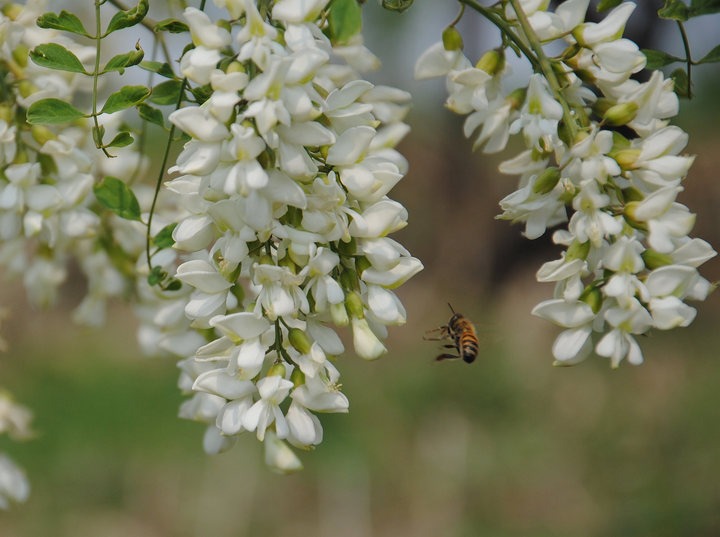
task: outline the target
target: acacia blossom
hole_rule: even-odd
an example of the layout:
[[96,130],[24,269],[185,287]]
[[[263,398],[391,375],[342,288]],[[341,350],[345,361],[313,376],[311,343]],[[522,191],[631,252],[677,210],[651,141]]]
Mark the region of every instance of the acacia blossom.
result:
[[[559,259],[545,263],[537,273],[538,281],[555,283],[554,297],[537,304],[533,313],[564,328],[551,349],[558,365],[575,364],[594,352],[609,359],[614,368],[624,359],[635,365],[643,362],[643,355],[635,337],[653,328],[663,330],[690,324],[697,313],[685,300],[704,300],[713,286],[698,274],[697,266],[717,254],[707,242],[690,236],[695,216],[676,199],[694,157],[681,154],[687,143],[687,134],[667,121],[678,112],[678,100],[669,81],[657,70],[643,83],[632,77],[645,67],[645,56],[632,41],[622,37],[624,27],[636,4],[624,1],[598,23],[584,23],[589,0],[571,0],[560,4],[555,12],[548,11],[548,2],[520,1],[522,17],[506,2],[506,16],[521,35],[522,18],[542,44],[563,45],[565,49],[553,59],[553,76],[560,76],[559,87],[551,87],[545,72],[531,75],[528,87],[505,92],[498,90],[507,71],[502,49],[484,54],[474,68],[460,49],[446,50],[442,42],[425,51],[416,64],[416,78],[446,77],[449,92],[447,107],[467,116],[464,132],[468,137],[480,130],[475,146],[489,153],[504,148],[509,134],[522,133],[527,150],[500,165],[500,172],[520,175],[519,188],[501,201],[501,218],[525,223],[524,236],[534,240],[556,226],[553,242],[565,248]],[[694,251],[688,259],[683,253]]]

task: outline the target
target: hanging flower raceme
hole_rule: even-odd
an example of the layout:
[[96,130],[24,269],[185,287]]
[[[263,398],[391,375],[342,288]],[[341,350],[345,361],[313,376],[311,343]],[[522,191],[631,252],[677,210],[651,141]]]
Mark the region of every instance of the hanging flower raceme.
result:
[[[645,67],[645,57],[635,44],[621,36],[635,3],[621,3],[600,23],[584,23],[589,0],[572,0],[560,4],[554,13],[547,11],[547,2],[505,2],[510,41],[530,59],[535,70],[526,89],[502,90],[502,82],[508,72],[502,48],[484,54],[474,68],[455,39],[433,45],[416,63],[416,78],[446,77],[449,94],[447,107],[467,116],[464,132],[469,137],[480,130],[475,145],[489,153],[504,149],[509,135],[520,132],[527,150],[500,165],[501,172],[520,176],[519,189],[501,200],[502,218],[526,224],[524,234],[532,240],[541,236],[550,228],[565,225],[553,233],[553,242],[566,248],[559,259],[545,263],[537,273],[538,281],[555,283],[554,297],[535,306],[533,313],[564,328],[551,349],[558,365],[579,363],[593,351],[617,367],[623,359],[638,365],[644,358],[635,337],[653,328],[663,330],[691,324],[696,312],[685,300],[704,300],[713,287],[696,269],[716,253],[707,242],[690,236],[695,216],[676,199],[694,157],[681,154],[688,137],[680,128],[668,125],[668,120],[678,112],[678,101],[670,81],[656,70],[645,83],[631,77]],[[547,44],[565,47],[557,56],[549,59],[543,47]]]
[[[102,244],[119,219],[109,219],[95,197],[93,187],[105,175],[131,176],[142,160],[134,148],[125,147],[115,150],[122,158],[106,159],[92,144],[91,121],[76,117],[74,122],[50,119],[48,126],[33,122],[27,117],[31,107],[44,99],[70,104],[78,91],[92,91],[90,75],[84,69],[94,61],[95,48],[78,44],[65,32],[38,26],[37,20],[43,13],[47,2],[33,1],[24,6],[17,4],[7,4],[0,14],[0,73],[3,99],[0,108],[0,266],[9,277],[21,277],[31,303],[37,306],[49,306],[55,302],[59,287],[67,280],[67,263],[74,261],[88,281],[88,292],[72,316],[79,322],[95,325],[104,322],[106,301],[127,291],[130,278],[112,258],[120,252],[109,253]],[[121,122],[119,114],[103,114],[98,120],[105,135],[115,135]],[[71,68],[56,65],[59,49],[65,49],[60,58],[74,57],[78,63]]]
[[[166,185],[180,196],[186,213],[172,233],[180,258],[175,276],[184,288],[166,308],[173,312],[182,303],[188,323],[206,338],[190,352],[182,352],[180,387],[192,396],[181,407],[181,416],[208,424],[204,444],[208,453],[228,449],[243,431],[254,435],[265,444],[267,463],[284,472],[300,468],[300,462],[287,444],[306,450],[322,442],[323,432],[317,413],[348,412],[349,402],[341,390],[335,360],[346,351],[334,328],[349,325],[356,354],[371,360],[386,352],[387,326],[405,323],[405,311],[393,291],[422,268],[421,263],[387,235],[407,225],[407,210],[386,195],[408,170],[406,161],[394,148],[408,130],[402,122],[410,97],[403,91],[369,84],[351,66],[374,64],[377,59],[354,38],[353,46],[335,47],[324,32],[327,2],[276,2],[270,13],[251,0],[215,3],[228,10],[227,20],[214,21],[195,8],[184,11],[194,46],[181,60],[181,71],[207,98],[172,112],[169,121],[191,137],[170,171],[179,174]],[[169,327],[167,331],[144,330],[149,347],[178,348],[170,340],[183,335]],[[150,307],[144,317],[153,319]]]

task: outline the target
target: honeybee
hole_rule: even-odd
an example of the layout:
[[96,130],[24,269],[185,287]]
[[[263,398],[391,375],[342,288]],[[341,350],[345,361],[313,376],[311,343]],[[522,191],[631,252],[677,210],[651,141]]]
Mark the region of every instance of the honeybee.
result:
[[[457,354],[444,353],[437,356],[436,361],[461,358],[467,363],[472,363],[477,357],[479,344],[474,324],[460,313],[456,313],[450,304],[448,304],[452,313],[451,317],[447,324],[427,332],[424,339],[429,340],[452,340],[454,344],[448,344],[444,345],[445,348],[457,350]],[[440,336],[434,337],[428,337],[428,335],[438,331]]]

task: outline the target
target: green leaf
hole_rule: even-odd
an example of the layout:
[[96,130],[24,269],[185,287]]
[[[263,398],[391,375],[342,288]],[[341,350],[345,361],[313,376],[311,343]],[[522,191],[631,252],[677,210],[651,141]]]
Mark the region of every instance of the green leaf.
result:
[[361,31],[362,25],[362,14],[360,6],[356,0],[332,0],[328,17],[330,36],[333,43],[340,44],[347,43],[350,39]]
[[618,6],[624,0],[600,0],[597,7],[597,12],[602,12],[613,8]]
[[109,144],[104,147],[125,147],[133,143],[134,139],[129,132],[124,131],[118,133]]
[[689,15],[687,6],[680,0],[665,0],[665,4],[662,8],[658,10],[658,16],[663,19],[682,21],[687,21]]
[[698,64],[707,63],[711,63],[720,62],[720,45],[715,47],[707,54],[700,60],[697,62]]
[[131,189],[121,180],[111,176],[107,176],[93,187],[95,196],[101,205],[112,211],[122,218],[129,220],[141,221],[140,207],[137,198]]
[[651,49],[642,49],[643,54],[647,57],[646,69],[655,70],[675,62],[684,62],[685,60],[668,54],[662,51]]
[[168,276],[167,272],[163,270],[161,266],[154,266],[148,275],[147,280],[149,285],[152,286],[158,285]]
[[70,122],[86,116],[71,104],[56,98],[49,98],[36,101],[27,109],[27,121],[31,124],[60,124]]
[[125,68],[136,65],[141,62],[144,56],[144,51],[140,48],[138,43],[135,51],[119,54],[109,60],[103,69],[103,72],[116,71],[120,72],[120,75],[124,73]]
[[677,95],[681,97],[689,97],[689,92],[690,88],[687,73],[684,69],[680,68],[672,72],[670,75],[674,82],[674,90]]
[[156,24],[154,28],[154,32],[161,32],[165,31],[171,33],[181,33],[190,31],[188,25],[176,19],[172,18],[168,18],[161,21]]
[[690,17],[694,17],[703,15],[720,13],[720,0],[691,0],[690,7],[689,6]]
[[87,37],[91,37],[87,32],[79,18],[75,15],[64,10],[57,14],[51,12],[41,15],[37,20],[37,25],[42,28],[66,31]]
[[161,127],[165,128],[165,123],[163,113],[158,109],[148,105],[142,102],[137,108],[140,117],[144,120],[157,125]]
[[175,80],[169,80],[160,84],[159,84],[153,88],[149,100],[155,104],[162,105],[174,104],[178,102],[181,90],[183,85],[181,81]]
[[118,91],[111,94],[108,98],[100,113],[105,113],[109,114],[135,106],[147,98],[150,94],[150,89],[141,85],[125,86]]
[[382,7],[386,9],[391,11],[402,12],[410,8],[414,1],[415,0],[382,0]]
[[47,43],[36,46],[34,50],[30,51],[30,57],[34,63],[40,66],[52,69],[79,73],[88,74],[80,61],[71,51],[60,45],[53,43]]
[[171,223],[166,226],[157,233],[152,239],[153,243],[156,247],[161,249],[168,248],[172,247],[175,243],[175,242],[172,236],[173,232],[177,225],[177,223]]
[[161,76],[168,78],[175,79],[175,74],[169,64],[164,62],[150,61],[144,61],[139,64],[140,68],[150,72],[156,73]]
[[126,11],[120,11],[113,16],[109,23],[104,35],[107,35],[120,29],[133,26],[141,22],[148,12],[149,5],[148,0],[140,0],[137,6]]

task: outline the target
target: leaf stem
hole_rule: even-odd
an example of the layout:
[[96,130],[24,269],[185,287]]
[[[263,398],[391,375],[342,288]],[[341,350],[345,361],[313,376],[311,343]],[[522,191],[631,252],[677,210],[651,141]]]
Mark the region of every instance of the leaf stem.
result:
[[540,65],[532,50],[515,33],[511,25],[495,12],[491,9],[481,5],[474,0],[457,0],[462,4],[467,5],[479,13],[498,28],[504,36],[510,40],[522,53],[532,65],[534,70],[540,70]]
[[[146,15],[140,23],[140,24],[153,34],[155,40],[160,43],[165,59],[168,64],[172,64],[172,57],[166,42],[165,37],[162,33],[155,32],[155,26],[159,23]],[[131,9],[120,0],[106,0],[113,6],[122,11],[127,11]]]
[[688,37],[686,31],[682,22],[678,20],[677,23],[681,36],[685,53],[687,69],[688,82],[687,95],[688,99],[692,99],[692,84],[691,73],[692,69],[693,61],[691,57],[691,52]]
[[96,31],[95,38],[96,43],[95,62],[94,69],[92,74],[93,78],[92,105],[92,115],[96,134],[95,139],[96,147],[102,150],[106,157],[112,158],[116,155],[111,155],[104,146],[102,141],[103,131],[98,120],[97,104],[98,92],[98,82],[100,70],[102,33],[101,28],[101,14],[100,12],[101,0],[95,0],[94,4],[95,6]]
[[[150,246],[152,238],[151,231],[151,227],[159,194],[166,168],[175,132],[175,125],[171,123],[160,169],[156,182],[154,193],[148,217],[146,232],[146,250],[147,264],[150,271],[153,269],[151,261]],[[187,80],[185,77],[182,82],[175,110],[179,109],[182,103],[187,85]]]
[[564,122],[570,136],[570,141],[574,140],[577,136],[579,124],[579,120],[573,112],[569,104],[563,95],[561,85],[548,57],[545,53],[540,42],[520,4],[520,0],[510,0],[522,29],[523,33],[535,54],[539,66],[539,70],[547,81],[556,99],[562,106]]

